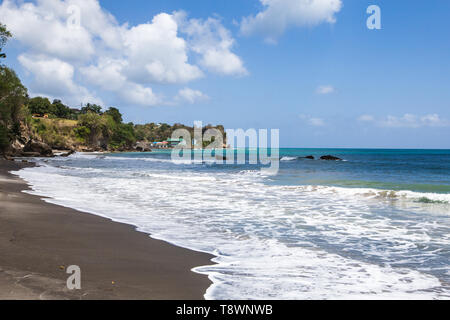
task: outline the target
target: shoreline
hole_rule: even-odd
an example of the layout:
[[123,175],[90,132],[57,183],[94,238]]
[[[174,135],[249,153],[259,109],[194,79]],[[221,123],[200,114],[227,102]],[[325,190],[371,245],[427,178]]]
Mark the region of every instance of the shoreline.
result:
[[[30,189],[25,181],[9,173],[34,165],[30,163],[23,163],[0,160],[0,299],[25,300],[97,299],[104,300],[116,299],[123,300],[137,299],[152,300],[203,300],[206,292],[212,283],[207,276],[191,271],[196,267],[215,264],[211,261],[215,256],[178,247],[163,241],[151,238],[149,234],[137,231],[134,226],[115,222],[109,219],[45,202],[41,197],[22,192]],[[81,269],[81,290],[69,291],[66,287],[66,280],[70,276],[65,269],[71,265],[78,265]]]

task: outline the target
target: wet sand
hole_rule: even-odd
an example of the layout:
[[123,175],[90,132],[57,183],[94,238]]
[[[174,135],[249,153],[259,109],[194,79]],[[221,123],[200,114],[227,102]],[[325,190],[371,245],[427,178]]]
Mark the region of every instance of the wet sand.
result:
[[[0,299],[102,299],[189,300],[203,299],[204,294],[211,283],[206,276],[197,274],[191,271],[193,267],[212,264],[212,256],[177,247],[162,241],[152,239],[146,234],[136,231],[133,226],[117,223],[108,219],[47,203],[40,198],[21,192],[30,188],[24,181],[8,172],[17,170],[31,164],[0,160]],[[66,281],[70,275],[66,273],[66,268],[71,265],[78,265],[81,269],[81,290],[67,290]]]

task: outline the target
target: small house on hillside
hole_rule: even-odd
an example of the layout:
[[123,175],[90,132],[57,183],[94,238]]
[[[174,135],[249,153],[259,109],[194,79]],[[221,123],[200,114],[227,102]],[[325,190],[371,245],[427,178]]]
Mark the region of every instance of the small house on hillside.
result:
[[164,149],[168,148],[169,144],[167,141],[162,141],[164,142],[156,142],[152,143],[152,146],[156,148],[163,149]]
[[47,119],[49,118],[49,114],[33,114],[32,117],[35,118],[42,118]]

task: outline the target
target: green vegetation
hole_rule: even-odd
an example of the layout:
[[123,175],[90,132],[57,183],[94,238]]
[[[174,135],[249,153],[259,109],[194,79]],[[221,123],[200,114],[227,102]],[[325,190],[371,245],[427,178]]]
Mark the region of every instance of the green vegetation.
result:
[[[23,85],[13,70],[3,65],[0,65],[0,151],[4,151],[9,145],[14,136],[20,133],[20,124],[24,114],[22,107],[24,102],[27,98],[27,90]],[[0,23],[0,58],[4,58],[7,56],[2,52],[7,40],[13,35],[7,30],[6,26]]]
[[91,112],[92,113],[99,114],[99,116],[102,112],[102,107],[98,105],[94,104],[87,103],[81,110],[82,115],[83,114],[86,114]]
[[121,149],[131,149],[134,145],[136,141],[134,130],[134,125],[131,123],[125,125],[122,121],[122,116],[117,108],[110,108],[104,113],[98,113],[90,111],[79,116],[79,126],[75,129],[76,135],[80,140],[90,145],[104,149],[120,150]]
[[79,111],[75,111],[75,109],[71,109],[67,106],[63,104],[61,100],[56,99],[51,103],[49,99],[45,97],[35,97],[31,99],[30,98],[27,104],[29,112],[33,115],[43,117],[41,116],[47,115],[53,118],[60,118],[67,119],[76,120],[81,112]]
[[72,149],[82,145],[84,143],[77,138],[75,129],[78,127],[78,121],[62,119],[38,119],[32,118],[29,123],[29,130],[30,136],[42,141],[56,149]]
[[2,153],[16,137],[20,135],[21,129],[21,124],[25,119],[27,110],[24,106],[24,104],[28,98],[27,93],[27,89],[24,87],[14,71],[4,66],[0,66],[0,146]]
[[[185,129],[190,132],[191,137],[194,138],[194,128],[186,126],[182,124],[175,124],[172,126],[168,124],[164,123],[160,124],[150,123],[151,124],[140,125],[136,125],[135,128],[136,137],[138,141],[156,142],[165,140],[172,136],[172,133],[176,130],[181,129]],[[225,131],[223,125],[213,126],[210,124],[202,128],[202,135],[209,129],[215,128],[221,132],[225,139]],[[211,142],[203,142],[208,146]]]

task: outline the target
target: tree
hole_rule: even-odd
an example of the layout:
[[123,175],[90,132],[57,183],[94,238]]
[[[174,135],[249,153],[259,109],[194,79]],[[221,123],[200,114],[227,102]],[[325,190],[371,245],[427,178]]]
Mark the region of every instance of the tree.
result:
[[119,124],[122,123],[123,120],[122,115],[118,109],[113,107],[111,107],[104,113],[111,116],[115,122]]
[[31,99],[30,99],[28,103],[28,108],[31,114],[34,114],[41,115],[53,113],[53,110],[52,105],[49,99],[45,97],[35,97]]
[[7,42],[10,37],[12,37],[12,34],[9,32],[4,24],[0,23],[0,58],[6,58],[6,54],[2,53],[3,48]]
[[20,134],[20,121],[25,117],[25,110],[24,105],[28,99],[27,90],[23,85],[13,70],[4,66],[0,66],[0,127],[1,125],[0,134],[1,145],[3,146],[2,151],[5,147],[5,141],[9,142]]
[[86,114],[90,112],[100,115],[102,114],[102,107],[98,105],[94,104],[87,103],[86,106],[81,109],[81,113],[84,114]]
[[111,142],[112,147],[117,148],[126,147],[131,148],[136,142],[136,138],[134,130],[134,126],[133,123],[124,124],[120,123],[122,124],[119,124],[114,128],[112,137]]
[[65,105],[59,100],[55,99],[52,104],[52,108],[51,108],[53,113],[56,117],[61,118],[67,119],[71,118],[71,112],[70,108]]
[[104,139],[104,133],[108,134],[106,128],[107,126],[104,118],[96,113],[92,112],[88,112],[85,114],[80,115],[79,120],[79,126],[87,128],[89,133],[89,137],[85,137],[87,142],[92,145],[97,146],[101,145]]

